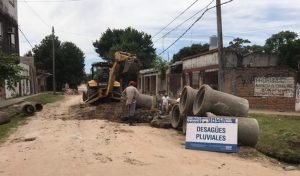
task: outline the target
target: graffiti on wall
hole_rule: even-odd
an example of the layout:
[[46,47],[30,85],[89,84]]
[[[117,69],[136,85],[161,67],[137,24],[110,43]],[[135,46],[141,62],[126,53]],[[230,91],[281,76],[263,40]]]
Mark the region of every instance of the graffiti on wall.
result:
[[255,79],[255,83],[254,96],[262,96],[281,97],[294,97],[295,86],[294,83],[294,78],[292,77],[256,77]]

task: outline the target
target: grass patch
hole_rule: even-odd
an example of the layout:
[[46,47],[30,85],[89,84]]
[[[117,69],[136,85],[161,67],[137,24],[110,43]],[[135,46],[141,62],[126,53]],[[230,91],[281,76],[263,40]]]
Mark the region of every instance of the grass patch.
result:
[[41,94],[31,97],[24,99],[26,101],[34,102],[38,102],[42,104],[52,103],[58,101],[62,100],[64,97],[64,95],[63,95],[59,93],[58,93],[54,95],[51,93],[47,93],[45,94]]
[[15,115],[10,118],[11,122],[6,124],[0,125],[0,143],[4,142],[7,137],[8,137],[11,132],[15,130],[18,126],[26,124],[26,116],[25,116],[22,114],[17,114],[19,115]]
[[[19,126],[26,124],[26,119],[27,119],[25,115],[21,114],[17,111],[20,111],[12,106],[5,109],[5,111],[9,113],[11,115],[10,120],[11,120],[10,123],[0,125],[0,143],[4,142],[7,137]],[[52,103],[58,101],[62,100],[64,97],[65,96],[60,93],[54,95],[51,93],[44,93],[46,94],[41,94],[27,98],[24,100],[27,101],[38,102],[42,104]]]
[[252,113],[250,116],[257,119],[260,127],[260,134],[258,144],[256,145],[256,149],[261,152],[267,155],[275,158],[281,161],[299,164],[300,162],[300,116],[290,116],[276,115],[256,114]]

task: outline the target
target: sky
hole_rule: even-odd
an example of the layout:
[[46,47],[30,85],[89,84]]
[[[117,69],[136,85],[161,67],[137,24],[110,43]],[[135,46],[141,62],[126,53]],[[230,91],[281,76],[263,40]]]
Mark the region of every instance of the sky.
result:
[[[210,3],[212,7],[216,2],[212,0],[199,0],[188,10],[164,30],[156,36],[155,35],[196,0],[18,0],[18,21],[20,28],[24,33],[30,44],[26,40],[21,33],[19,34],[20,50],[21,56],[31,49],[30,43],[33,46],[38,45],[45,36],[51,34],[51,26],[54,26],[56,34],[61,42],[68,41],[75,43],[85,54],[85,69],[88,74],[92,63],[101,61],[92,44],[95,41],[100,38],[107,28],[115,29],[123,29],[127,27],[131,27],[154,36],[153,40],[157,55],[170,46],[201,14],[202,12],[189,20],[165,37],[160,38],[165,34],[202,9]],[[232,40],[237,37],[248,39],[254,44],[264,45],[266,39],[272,35],[284,30],[289,30],[300,34],[300,4],[299,0],[284,0],[279,1],[269,0],[235,0],[222,6],[222,12],[223,42],[225,47]],[[205,14],[182,38],[161,55],[165,60],[171,60],[173,55],[178,52],[181,48],[197,43],[209,43],[209,37],[217,34],[216,23],[216,12],[214,8]],[[228,0],[221,0],[222,3]]]

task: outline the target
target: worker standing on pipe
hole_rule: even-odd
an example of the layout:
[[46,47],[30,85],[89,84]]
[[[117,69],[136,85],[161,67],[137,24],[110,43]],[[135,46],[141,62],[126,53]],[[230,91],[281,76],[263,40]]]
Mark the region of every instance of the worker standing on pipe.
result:
[[129,117],[128,121],[130,126],[132,126],[134,122],[135,118],[134,116],[135,112],[136,105],[136,101],[139,95],[139,91],[135,88],[136,84],[134,81],[130,81],[129,84],[129,85],[122,93],[122,95],[126,97],[126,105],[128,112],[128,117]]

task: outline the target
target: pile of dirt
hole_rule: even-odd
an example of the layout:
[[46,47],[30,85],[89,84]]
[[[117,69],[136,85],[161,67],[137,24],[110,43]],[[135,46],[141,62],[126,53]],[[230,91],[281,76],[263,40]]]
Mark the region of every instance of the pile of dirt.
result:
[[151,126],[158,128],[172,128],[171,123],[170,117],[169,115],[165,115],[163,116],[155,116],[151,122],[151,124],[150,122]]
[[[120,102],[108,102],[106,103],[102,103],[98,105],[86,105],[88,104],[75,105],[71,106],[69,110],[69,116],[63,118],[63,120],[69,120],[76,119],[80,120],[99,119],[103,119],[108,120],[114,122],[124,122],[124,120],[127,115],[126,106],[125,108],[124,103]],[[149,123],[153,118],[156,114],[156,110],[150,110],[139,108],[136,111],[135,116],[137,124],[138,123]]]

